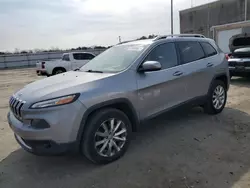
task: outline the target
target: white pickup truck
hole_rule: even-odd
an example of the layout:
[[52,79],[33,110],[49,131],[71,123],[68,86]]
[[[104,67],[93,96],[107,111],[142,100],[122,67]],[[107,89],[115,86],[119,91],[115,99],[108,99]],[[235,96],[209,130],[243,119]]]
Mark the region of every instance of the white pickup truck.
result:
[[69,52],[71,53],[67,53],[63,54],[62,59],[58,60],[50,61],[43,61],[36,63],[36,71],[38,75],[44,75],[49,76],[59,74],[68,71],[73,70],[77,70],[88,62],[95,57],[95,55],[91,53],[85,52]]

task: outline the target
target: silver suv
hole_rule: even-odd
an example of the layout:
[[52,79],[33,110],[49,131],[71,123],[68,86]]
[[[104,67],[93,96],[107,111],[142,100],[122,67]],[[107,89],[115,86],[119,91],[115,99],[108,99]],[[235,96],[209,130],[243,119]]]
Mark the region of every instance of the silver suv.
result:
[[82,67],[79,71],[72,71],[31,83],[13,95],[10,99],[10,111],[8,115],[8,121],[18,143],[27,151],[39,155],[57,154],[72,151],[79,151],[92,161],[100,164],[109,163],[121,157],[126,151],[129,145],[132,131],[136,131],[141,122],[174,108],[187,104],[202,106],[210,114],[216,114],[222,111],[226,103],[227,93],[229,86],[229,72],[225,54],[218,48],[213,40],[205,38],[199,35],[180,35],[178,36],[163,36],[150,40],[133,41],[119,44],[107,50]]

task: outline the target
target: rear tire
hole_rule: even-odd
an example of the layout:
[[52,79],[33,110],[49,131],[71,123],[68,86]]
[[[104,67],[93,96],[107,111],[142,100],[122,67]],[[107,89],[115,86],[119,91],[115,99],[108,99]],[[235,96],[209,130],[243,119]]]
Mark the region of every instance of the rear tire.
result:
[[227,98],[227,91],[226,86],[224,82],[220,80],[215,80],[212,85],[210,89],[208,94],[207,101],[204,107],[205,112],[209,114],[217,114],[222,112],[226,104]]
[[118,159],[123,156],[129,146],[131,133],[132,132],[131,125],[129,118],[121,111],[116,109],[109,108],[99,110],[93,114],[87,122],[86,127],[84,131],[82,140],[81,141],[81,152],[91,161],[98,164],[106,164],[114,161]]
[[62,68],[55,68],[53,71],[53,75],[61,74],[62,73],[66,72],[66,70]]

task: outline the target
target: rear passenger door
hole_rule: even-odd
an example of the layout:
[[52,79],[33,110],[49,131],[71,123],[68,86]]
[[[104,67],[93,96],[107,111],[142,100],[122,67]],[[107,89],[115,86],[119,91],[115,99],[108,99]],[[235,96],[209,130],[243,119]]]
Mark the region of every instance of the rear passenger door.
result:
[[213,76],[209,73],[209,69],[214,65],[207,59],[207,55],[204,51],[200,43],[196,41],[179,41],[181,42],[177,42],[178,49],[179,51],[180,59],[185,76],[185,78],[187,85],[187,98],[189,99],[193,99],[197,97],[201,97],[206,95],[212,79],[211,76]]
[[73,53],[72,70],[73,69],[74,70],[80,68],[80,65],[82,61],[82,53]]
[[142,119],[155,115],[163,111],[179,104],[186,100],[186,95],[185,80],[183,79],[183,75],[181,67],[179,66],[177,54],[175,44],[170,42],[158,45],[150,52],[143,62],[150,61],[157,61],[161,63],[162,69],[158,71],[139,73],[137,73],[137,78],[138,92],[140,115]]

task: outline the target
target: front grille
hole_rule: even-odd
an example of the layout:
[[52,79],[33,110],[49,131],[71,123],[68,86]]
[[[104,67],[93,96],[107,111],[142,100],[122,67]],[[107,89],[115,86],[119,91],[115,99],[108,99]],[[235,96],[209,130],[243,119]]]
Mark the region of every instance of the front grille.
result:
[[25,103],[25,101],[23,101],[13,96],[10,98],[9,105],[12,112],[18,120],[22,121],[22,114],[21,109]]
[[229,66],[235,66],[236,64],[237,63],[233,61],[229,61]]

